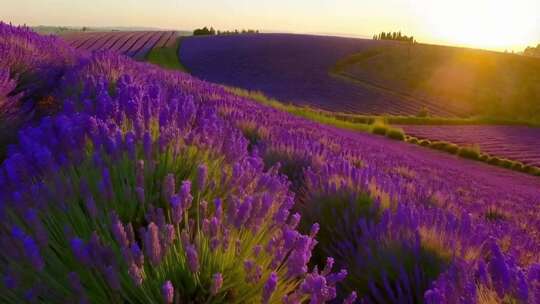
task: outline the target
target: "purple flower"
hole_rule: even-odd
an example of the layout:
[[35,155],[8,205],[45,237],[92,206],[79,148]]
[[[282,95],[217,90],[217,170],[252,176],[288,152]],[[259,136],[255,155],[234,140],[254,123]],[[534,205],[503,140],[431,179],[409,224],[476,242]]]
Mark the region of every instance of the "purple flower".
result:
[[245,202],[241,203],[237,210],[236,215],[235,224],[236,228],[240,229],[242,225],[246,224],[250,218],[252,207],[253,202],[253,198],[252,197],[248,197],[243,201]]
[[32,265],[37,271],[42,271],[45,266],[45,263],[40,253],[39,248],[34,239],[29,236],[25,236],[23,241],[25,253]]
[[289,225],[291,229],[295,229],[298,225],[301,219],[301,217],[299,213],[296,213],[291,216],[291,217]]
[[113,235],[118,243],[121,247],[128,247],[129,245],[129,241],[125,230],[123,225],[120,221],[117,215],[113,213],[111,217],[112,217],[111,229],[113,234]]
[[100,190],[101,192],[105,194],[105,198],[108,200],[112,200],[113,198],[113,189],[112,182],[109,169],[108,168],[104,168],[102,172],[102,178],[99,184]]
[[88,195],[85,200],[85,206],[91,218],[95,219],[98,215],[98,210],[95,202],[93,197],[90,195]]
[[174,194],[175,192],[175,178],[173,174],[167,174],[163,183],[163,198],[167,201],[171,200],[171,198]]
[[311,238],[315,238],[318,233],[320,229],[320,225],[318,223],[314,223],[311,228],[310,232],[310,236]]
[[146,159],[152,159],[152,139],[150,134],[147,130],[144,135],[143,142],[143,147]]
[[129,275],[132,279],[136,286],[141,286],[143,282],[143,279],[141,270],[135,263],[131,263],[128,269],[128,273]]
[[324,303],[327,301],[333,300],[336,296],[336,290],[334,285],[328,283],[325,277],[321,275],[315,273],[311,273],[306,276],[306,278],[299,288],[305,293],[311,296],[311,303]]
[[79,275],[75,272],[70,272],[68,275],[68,279],[71,287],[77,295],[80,295],[84,294],[84,289],[80,281]]
[[262,302],[266,304],[267,302],[268,304],[270,300],[273,293],[276,289],[278,281],[278,277],[276,273],[272,272],[264,285],[263,289],[263,293]]
[[174,299],[174,288],[172,283],[170,282],[172,281],[166,281],[163,285],[161,289],[162,296],[165,304],[172,304]]
[[151,222],[148,226],[145,236],[145,251],[146,255],[150,260],[153,265],[158,265],[161,260],[162,252],[159,236],[159,231],[158,226]]
[[321,274],[325,276],[331,273],[334,263],[334,259],[331,257],[327,257],[325,266]]
[[120,290],[121,287],[120,282],[118,275],[117,270],[112,267],[114,266],[109,265],[105,270],[105,277],[108,284],[111,289],[116,290]]
[[25,214],[25,218],[29,225],[31,226],[37,241],[42,248],[47,246],[48,242],[48,232],[39,218],[36,210],[34,209],[28,209]]
[[353,291],[343,302],[343,304],[354,304],[356,302],[357,296],[357,295],[355,291]]
[[206,186],[206,184],[208,176],[208,169],[206,165],[205,164],[201,164],[198,166],[197,181],[197,186],[199,190],[199,191],[203,191]]
[[178,194],[181,200],[182,207],[184,210],[188,210],[191,207],[193,198],[190,193],[191,193],[191,182],[188,180],[186,180],[182,182],[181,188],[179,194]]
[[78,261],[78,262],[83,264],[85,265],[89,265],[91,261],[89,252],[83,240],[79,238],[76,237],[71,239],[70,243],[71,249],[75,257]]
[[184,211],[181,199],[179,195],[173,195],[170,199],[171,209],[172,224],[177,225],[182,221],[183,215],[183,211]]
[[219,292],[222,287],[223,283],[223,277],[221,273],[215,273],[212,278],[211,293],[212,295],[216,295]]
[[133,261],[135,262],[138,267],[142,267],[144,263],[144,256],[138,244],[134,243],[133,243],[130,248],[131,256],[133,257]]
[[188,245],[186,249],[186,256],[189,269],[194,273],[197,273],[199,270],[199,265],[198,254],[196,248],[192,245]]
[[163,231],[162,235],[163,235],[162,243],[164,248],[168,248],[174,241],[176,236],[176,232],[174,226],[170,224],[167,224],[162,227]]
[[131,158],[129,159],[135,160],[136,158],[136,142],[135,135],[132,131],[128,131],[125,136],[125,140],[129,157]]

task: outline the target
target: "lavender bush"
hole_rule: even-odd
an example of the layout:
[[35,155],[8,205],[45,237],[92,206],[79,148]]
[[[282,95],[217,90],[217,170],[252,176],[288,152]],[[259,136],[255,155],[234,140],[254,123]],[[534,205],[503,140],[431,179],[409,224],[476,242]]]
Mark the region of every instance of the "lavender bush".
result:
[[84,53],[78,54],[59,39],[52,36],[38,36],[27,27],[13,27],[0,22],[0,150],[0,159],[2,159],[5,145],[13,141],[17,130],[35,117],[39,117],[54,112],[56,103],[51,97],[53,91],[57,86],[60,79],[67,69],[75,64],[78,58],[83,57]]

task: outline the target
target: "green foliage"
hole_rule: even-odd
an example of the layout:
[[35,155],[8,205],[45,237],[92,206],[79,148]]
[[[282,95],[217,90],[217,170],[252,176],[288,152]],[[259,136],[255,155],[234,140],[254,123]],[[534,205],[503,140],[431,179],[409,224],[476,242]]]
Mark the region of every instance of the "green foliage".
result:
[[418,144],[418,138],[414,137],[409,137],[405,140],[408,142],[412,144]]
[[[538,124],[540,120],[540,107],[536,102],[540,97],[540,62],[537,58],[462,48],[417,44],[413,46],[401,44],[390,44],[376,47],[340,60],[330,71],[335,76],[354,85],[376,85],[378,89],[407,98],[422,100],[429,100],[441,109],[466,120],[462,122],[458,119],[456,123],[466,123],[470,120],[482,123],[485,118],[511,122],[522,121]],[[416,117],[419,123],[429,123],[428,117]]]
[[474,160],[479,160],[480,156],[480,151],[478,147],[476,146],[463,146],[465,147],[460,147],[457,153],[458,156]]
[[380,211],[373,207],[373,200],[366,194],[361,194],[345,189],[335,193],[324,193],[315,189],[309,188],[306,193],[306,198],[295,207],[302,215],[300,231],[308,234],[313,223],[319,223],[320,229],[317,235],[318,246],[314,249],[312,260],[313,264],[318,265],[324,265],[326,257],[333,256],[333,245],[358,238],[362,233],[356,225],[359,219],[364,219],[372,221],[376,221],[380,216]]
[[286,104],[266,96],[260,92],[253,92],[245,90],[239,88],[225,87],[226,90],[238,96],[250,99],[260,103],[292,114],[301,117],[323,124],[333,126],[339,128],[355,131],[369,132],[370,128],[368,124],[356,123],[339,119],[327,112],[305,107],[296,106],[292,104]]
[[431,148],[439,150],[449,152],[447,153],[456,154],[459,149],[460,148],[456,145],[455,144],[444,141],[434,141],[428,146]]
[[508,169],[512,167],[513,165],[513,161],[507,159],[501,158],[498,163],[499,166],[504,168],[508,168]]
[[405,135],[403,130],[401,129],[395,128],[391,128],[387,131],[386,136],[392,139],[403,141],[405,140]]
[[486,213],[485,214],[485,218],[490,221],[502,221],[507,219],[506,215],[495,208],[490,207]]
[[178,53],[180,42],[180,38],[177,38],[177,40],[173,46],[167,47],[157,48],[153,48],[148,54],[146,60],[151,63],[155,64],[167,69],[178,70],[183,71],[187,71],[185,67],[180,63]]
[[212,27],[209,28],[205,26],[205,27],[197,29],[194,30],[193,34],[194,36],[207,35],[228,35],[249,34],[258,34],[260,30],[247,29],[237,30],[239,29],[231,30],[226,30],[224,31],[220,30],[216,30]]
[[[230,244],[212,248],[210,236],[203,232],[203,220],[216,213],[215,199],[223,199],[222,212],[226,212],[231,198],[246,190],[236,188],[237,184],[232,175],[232,167],[221,156],[190,146],[173,145],[163,152],[156,152],[154,158],[141,163],[137,160],[146,158],[142,146],[136,148],[137,157],[131,158],[126,151],[117,157],[95,151],[110,174],[110,191],[102,191],[100,186],[103,179],[102,168],[95,165],[93,147],[88,145],[86,157],[81,162],[65,168],[44,182],[43,187],[58,190],[51,192],[51,197],[43,198],[50,200],[39,213],[48,215],[42,219],[49,236],[48,245],[41,253],[48,264],[42,272],[27,271],[27,273],[57,285],[58,299],[68,298],[70,284],[68,273],[75,272],[84,284],[85,295],[90,303],[162,303],[161,286],[167,279],[175,282],[176,299],[183,303],[251,303],[260,302],[264,283],[272,271],[272,256],[262,249],[259,254],[253,254],[254,245],[266,243],[277,231],[272,221],[264,221],[259,229],[231,228],[220,242],[227,240]],[[163,221],[171,222],[172,212],[169,200],[164,193],[164,181],[168,175],[173,175],[177,190],[184,181],[191,181],[193,200],[180,223],[174,225],[174,238],[168,246],[162,248],[160,261],[156,263],[146,259],[140,267],[142,282],[139,286],[130,274],[130,266],[124,257],[125,253],[110,227],[114,227],[116,215],[122,225],[130,225],[135,232],[154,224],[147,216],[160,208],[163,212]],[[85,242],[93,238],[94,234],[99,236],[98,242],[110,250],[110,257],[114,262],[114,272],[118,277],[119,285],[118,290],[112,289],[102,275],[95,269],[82,263],[70,250],[70,237],[76,236]],[[244,265],[247,258],[263,268],[260,281],[248,280]],[[277,299],[292,291],[301,282],[291,277],[289,283],[279,284],[274,295]],[[195,248],[198,256],[198,270],[194,271],[186,254],[186,244]],[[198,182],[199,175],[198,167],[204,164],[208,169],[206,178],[210,181],[223,181],[204,186]],[[223,274],[223,286],[216,295],[211,293],[212,280],[215,273]],[[255,198],[269,191],[252,185],[249,190]],[[280,279],[287,276],[286,266],[276,271]],[[150,244],[140,241],[138,235],[134,237],[142,249]],[[142,195],[137,190],[136,185],[144,185]],[[90,199],[96,207],[88,208]],[[64,233],[64,229],[73,227],[69,231]]]
[[489,155],[483,153],[482,152],[478,158],[478,160],[485,162],[488,160],[489,156]]
[[512,168],[514,170],[519,171],[523,171],[524,165],[524,164],[518,161],[517,161],[513,163]]
[[240,30],[236,29],[232,31],[226,30],[227,31],[222,31],[218,30],[217,33],[217,35],[229,35],[248,34],[258,34],[259,32],[259,30],[247,29],[248,30],[244,29]]
[[536,47],[532,47],[528,46],[524,51],[523,54],[527,56],[540,57],[540,44],[539,43]]
[[304,170],[311,165],[311,161],[306,157],[283,151],[271,149],[263,152],[263,159],[266,169],[269,169],[279,164],[279,173],[285,175],[291,183],[291,190],[297,194],[297,200],[302,200],[302,195],[304,190]]
[[489,158],[485,161],[489,164],[499,166],[499,165],[501,161],[501,159],[495,156],[490,156],[492,157],[487,157]]
[[380,124],[376,123],[378,124],[374,124],[371,128],[371,132],[374,134],[381,135],[385,136],[387,133],[389,129],[386,125]]
[[419,141],[418,144],[425,147],[429,147],[431,144],[431,142],[430,141],[426,139],[423,139]]
[[401,31],[397,31],[399,32],[391,32],[385,33],[387,32],[382,32],[378,35],[374,35],[373,38],[375,40],[386,40],[399,41],[411,43],[416,43],[416,41],[413,36],[410,36],[402,35]]
[[425,106],[417,113],[417,117],[424,118],[429,116],[429,112],[427,108]]
[[195,36],[208,35],[215,35],[216,33],[215,29],[212,27],[209,28],[205,26],[206,27],[196,29],[193,31],[193,35]]

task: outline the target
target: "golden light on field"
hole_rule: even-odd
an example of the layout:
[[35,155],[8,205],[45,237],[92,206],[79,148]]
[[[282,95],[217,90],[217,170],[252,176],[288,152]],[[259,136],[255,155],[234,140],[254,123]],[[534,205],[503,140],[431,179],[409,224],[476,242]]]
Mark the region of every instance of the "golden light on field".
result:
[[432,37],[437,40],[462,45],[482,48],[501,49],[506,48],[511,49],[540,41],[540,18],[538,14],[540,10],[540,2],[536,0],[520,0],[512,1],[490,0],[457,0],[453,1],[437,1],[427,2],[422,8],[418,8],[418,13],[424,16],[427,22],[428,30],[432,32]]

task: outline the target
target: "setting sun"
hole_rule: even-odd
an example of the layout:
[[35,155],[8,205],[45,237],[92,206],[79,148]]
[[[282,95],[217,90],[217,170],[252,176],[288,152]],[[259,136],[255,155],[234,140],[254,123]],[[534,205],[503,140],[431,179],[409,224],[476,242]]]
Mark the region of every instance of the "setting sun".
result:
[[475,0],[477,1],[458,0],[456,1],[426,1],[426,5],[418,7],[418,13],[426,18],[427,31],[431,32],[431,39],[442,42],[482,48],[497,49],[521,49],[525,46],[540,40],[540,18],[538,14],[540,10],[540,2],[533,0],[503,1]]

